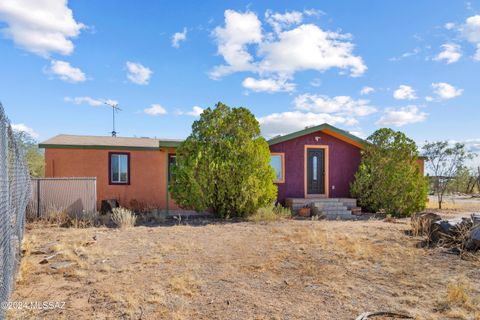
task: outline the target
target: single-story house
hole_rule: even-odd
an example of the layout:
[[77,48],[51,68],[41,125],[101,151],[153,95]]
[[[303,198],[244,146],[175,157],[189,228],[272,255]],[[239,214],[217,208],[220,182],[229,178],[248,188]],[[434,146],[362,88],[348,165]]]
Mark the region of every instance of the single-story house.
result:
[[[179,209],[167,193],[171,167],[175,162],[176,147],[180,144],[181,140],[66,135],[60,134],[38,145],[45,149],[46,177],[97,177],[97,207],[103,199],[117,199],[123,207],[135,202],[162,209]],[[361,159],[361,151],[366,142],[348,132],[327,124],[324,124],[273,138],[268,141],[271,153],[271,163],[276,172],[276,183],[278,187],[278,201],[284,204],[287,198],[304,199],[329,198],[351,198],[349,189]],[[423,159],[419,159],[420,168],[423,174]]]

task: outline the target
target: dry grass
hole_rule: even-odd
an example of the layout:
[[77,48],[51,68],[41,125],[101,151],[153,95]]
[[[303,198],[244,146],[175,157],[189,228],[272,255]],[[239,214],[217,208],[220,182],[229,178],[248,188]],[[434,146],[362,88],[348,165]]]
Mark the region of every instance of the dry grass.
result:
[[111,218],[112,220],[119,228],[124,229],[134,227],[137,218],[134,212],[128,209],[120,207],[112,209],[112,213]]
[[249,217],[249,220],[256,223],[269,222],[277,221],[289,218],[292,216],[290,208],[285,208],[278,204],[277,205],[273,205],[261,208],[256,211],[253,215]]
[[[56,310],[16,311],[8,315],[13,319],[34,318],[63,318],[224,319],[351,319],[366,311],[388,310],[408,313],[420,319],[478,319],[480,312],[480,263],[462,260],[439,250],[427,250],[414,247],[419,239],[404,234],[409,227],[408,220],[398,220],[395,224],[381,221],[301,221],[289,220],[264,224],[238,223],[201,226],[137,227],[124,230],[102,228],[76,229],[33,227],[27,233],[30,249],[22,263],[30,263],[26,281],[19,281],[11,299],[17,301],[65,301],[67,308],[60,313]],[[51,268],[52,264],[64,260],[73,261],[74,265],[67,270],[56,271]],[[54,260],[46,264],[38,264],[40,260],[51,253],[60,253]],[[93,235],[98,235],[97,240],[92,242]],[[35,254],[45,250],[48,254]]]

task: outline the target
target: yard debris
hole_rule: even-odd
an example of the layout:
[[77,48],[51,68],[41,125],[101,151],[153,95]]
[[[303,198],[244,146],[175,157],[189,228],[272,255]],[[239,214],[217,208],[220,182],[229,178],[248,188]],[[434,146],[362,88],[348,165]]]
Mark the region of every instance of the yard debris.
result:
[[411,219],[411,224],[414,236],[422,235],[426,235],[427,239],[423,241],[423,245],[436,245],[448,248],[453,252],[462,254],[465,250],[470,251],[475,251],[480,250],[480,214],[472,214],[471,218],[467,217],[463,217],[451,219],[442,219],[435,213],[428,212],[415,214]]
[[456,240],[464,236],[466,230],[469,230],[473,226],[471,218],[461,217],[463,218],[458,218],[446,220],[441,220],[433,222],[431,226],[431,232],[430,237],[431,241],[436,242],[441,240],[446,241]]
[[119,203],[118,200],[114,199],[107,199],[101,201],[101,206],[100,213],[104,214],[111,213],[113,209],[119,207]]
[[64,262],[59,262],[51,266],[52,269],[59,270],[66,269],[74,265],[76,263],[69,261],[62,261]]
[[61,254],[61,252],[56,252],[58,253],[53,254],[49,256],[48,256],[40,261],[39,264],[46,264],[51,260],[57,256]]
[[465,246],[466,249],[472,251],[480,250],[480,225],[477,225],[477,226],[471,229],[467,240]]
[[413,231],[415,236],[420,235],[425,235],[430,233],[432,223],[441,220],[441,218],[438,214],[431,212],[420,212],[413,215],[412,214],[411,220],[411,224],[413,228]]
[[399,319],[413,319],[415,318],[407,314],[403,314],[394,312],[389,312],[381,311],[379,312],[365,312],[359,315],[356,319],[357,320],[365,320],[369,319],[373,317],[389,317]]

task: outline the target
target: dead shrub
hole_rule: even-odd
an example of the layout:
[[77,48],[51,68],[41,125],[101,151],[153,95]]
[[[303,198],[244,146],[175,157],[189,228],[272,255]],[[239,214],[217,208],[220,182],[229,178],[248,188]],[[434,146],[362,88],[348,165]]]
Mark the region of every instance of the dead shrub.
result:
[[137,218],[133,211],[130,210],[122,207],[113,208],[111,218],[112,220],[119,228],[124,229],[132,227],[134,227]]
[[85,228],[94,227],[98,225],[99,219],[99,213],[95,212],[83,211],[82,213],[69,215],[68,223],[67,227],[80,228]]
[[466,291],[466,287],[464,282],[462,279],[458,279],[455,281],[453,281],[448,284],[447,289],[447,300],[450,306],[463,306],[468,303],[469,299],[468,295]]
[[284,219],[291,217],[291,210],[282,206],[281,204],[273,205],[272,205],[258,209],[253,215],[249,217],[249,220],[255,222],[255,223],[266,222],[276,221]]

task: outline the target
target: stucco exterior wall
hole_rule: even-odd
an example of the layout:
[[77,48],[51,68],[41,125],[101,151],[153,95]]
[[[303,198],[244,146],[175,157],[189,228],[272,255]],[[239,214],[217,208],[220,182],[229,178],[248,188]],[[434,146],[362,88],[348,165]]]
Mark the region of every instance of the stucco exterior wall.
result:
[[329,168],[328,175],[328,183],[329,197],[350,197],[349,189],[359,165],[361,157],[359,148],[323,132],[317,132],[286,141],[270,146],[271,152],[281,152],[285,154],[285,182],[277,184],[278,188],[278,200],[283,204],[286,197],[304,198],[305,194],[304,185],[304,145],[327,145],[329,150],[328,153]]
[[[87,149],[59,149],[49,148],[45,150],[46,172],[46,177],[97,177],[97,207],[100,208],[101,200],[106,199],[118,199],[121,206],[130,207],[134,202],[154,208],[166,208],[166,157],[165,150],[159,151],[121,150]],[[130,185],[109,185],[109,152],[126,152],[130,153]],[[169,197],[168,205],[170,209],[178,209],[173,200]],[[168,153],[175,153],[174,149],[170,148]]]

